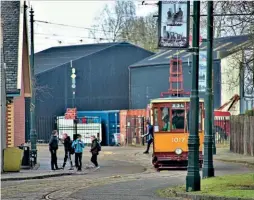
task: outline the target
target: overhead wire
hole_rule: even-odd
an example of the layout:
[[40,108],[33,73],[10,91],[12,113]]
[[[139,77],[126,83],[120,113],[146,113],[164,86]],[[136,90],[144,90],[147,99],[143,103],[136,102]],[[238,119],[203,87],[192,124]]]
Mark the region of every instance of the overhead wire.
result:
[[113,31],[103,30],[91,27],[88,28],[88,27],[77,26],[65,24],[59,23],[50,22],[41,20],[34,20],[34,22],[48,24],[52,25],[56,25],[66,27],[81,29],[89,30],[94,31],[101,32],[114,33]]
[[[36,32],[36,30],[34,34],[39,36],[39,35],[43,36],[56,37],[66,37],[71,38],[73,37],[83,39],[91,39],[99,41],[113,41],[117,39],[112,37],[88,36],[83,36],[71,35],[67,35],[51,33],[46,33]],[[94,28],[91,27],[91,28],[76,26],[64,24],[50,22],[38,20],[35,20],[37,28],[38,28],[39,24],[37,23],[39,22],[52,25],[57,25],[71,28],[75,28],[87,30],[91,30],[95,32],[93,33],[96,34],[96,32],[113,33],[114,33],[113,31],[101,30]],[[121,40],[128,40],[125,38],[121,38]],[[46,38],[44,39],[48,39],[50,38]],[[102,34],[104,33],[99,33]]]

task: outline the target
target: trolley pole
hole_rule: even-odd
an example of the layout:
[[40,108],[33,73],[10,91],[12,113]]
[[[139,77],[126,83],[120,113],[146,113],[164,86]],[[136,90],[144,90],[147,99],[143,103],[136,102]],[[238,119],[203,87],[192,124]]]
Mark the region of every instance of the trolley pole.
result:
[[35,79],[34,74],[34,26],[33,28],[34,22],[34,12],[32,8],[31,7],[30,14],[31,33],[31,55],[30,59],[31,75],[32,83],[31,92],[32,96],[31,94],[30,112],[30,132],[31,150],[31,157],[33,160],[33,164],[36,164],[37,162],[37,149],[36,144],[37,136],[36,132],[35,115],[35,92],[34,83]]
[[193,14],[194,12],[193,19],[193,50],[192,73],[192,84],[190,110],[191,121],[190,126],[190,132],[188,142],[188,147],[189,151],[188,156],[188,167],[186,181],[186,191],[200,191],[200,184],[199,161],[199,93],[198,89],[199,73],[199,47],[200,25],[200,1],[194,1],[193,4]]
[[214,176],[213,155],[213,105],[213,92],[212,87],[213,81],[213,1],[208,1],[207,18],[207,58],[206,79],[206,88],[205,109],[205,128],[204,149],[204,159],[203,174],[202,172],[203,178],[213,177]]

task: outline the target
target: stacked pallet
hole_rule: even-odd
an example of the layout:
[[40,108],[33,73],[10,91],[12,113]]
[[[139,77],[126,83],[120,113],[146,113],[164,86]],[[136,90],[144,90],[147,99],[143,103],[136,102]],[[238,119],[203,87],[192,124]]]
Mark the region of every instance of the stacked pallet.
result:
[[65,115],[65,119],[76,119],[77,117],[77,109],[75,108],[67,108]]

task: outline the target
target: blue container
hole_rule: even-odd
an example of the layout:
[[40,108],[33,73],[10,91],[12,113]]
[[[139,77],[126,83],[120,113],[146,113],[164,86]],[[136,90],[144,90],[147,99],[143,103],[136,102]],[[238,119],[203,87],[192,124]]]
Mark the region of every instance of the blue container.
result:
[[77,112],[77,116],[78,118],[88,116],[92,117],[94,116],[99,117],[101,118],[102,128],[102,145],[109,146],[111,146],[116,145],[114,139],[114,133],[120,133],[120,125],[119,110],[111,110],[107,111],[79,111]]

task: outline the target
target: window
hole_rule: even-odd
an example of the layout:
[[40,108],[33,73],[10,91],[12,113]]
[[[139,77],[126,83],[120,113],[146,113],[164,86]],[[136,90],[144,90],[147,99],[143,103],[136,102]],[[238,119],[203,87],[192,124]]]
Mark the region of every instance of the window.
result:
[[199,110],[199,131],[202,131],[202,121],[203,115],[202,117],[203,112],[202,111],[202,107],[200,107]]
[[160,131],[159,130],[158,126],[159,128],[158,121],[158,108],[154,108],[153,113],[153,119],[154,131],[156,132]]
[[153,115],[154,119],[154,126],[158,126],[158,108],[155,108],[154,111],[154,117]]
[[185,121],[185,110],[180,110],[180,109],[178,110],[172,110],[172,127],[173,131],[175,129],[184,129]]
[[159,125],[159,130],[164,131],[170,131],[170,118],[169,113],[170,115],[170,109],[167,107],[161,107],[160,110],[160,114],[161,120],[160,118],[161,123]]

